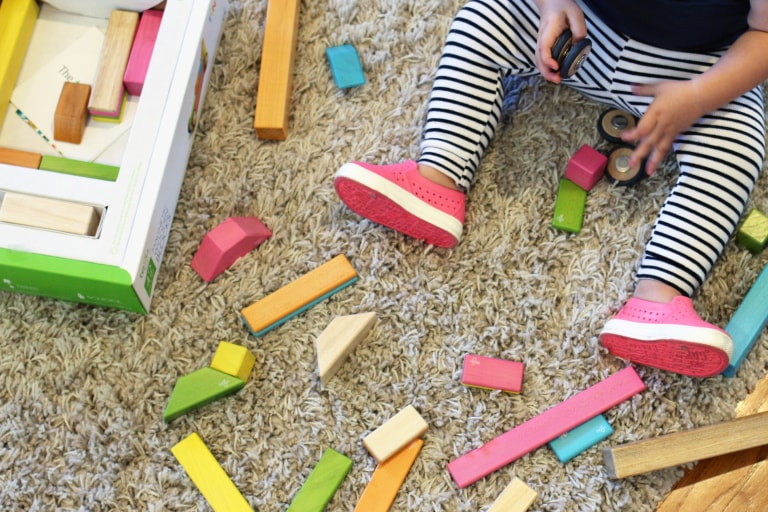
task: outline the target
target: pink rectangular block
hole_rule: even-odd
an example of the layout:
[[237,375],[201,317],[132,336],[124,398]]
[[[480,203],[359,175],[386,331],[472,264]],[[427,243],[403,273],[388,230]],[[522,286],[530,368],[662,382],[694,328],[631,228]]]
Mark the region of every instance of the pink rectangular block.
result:
[[142,13],[140,19],[125,72],[124,77],[124,84],[126,89],[130,95],[140,96],[143,89],[144,84],[151,57],[153,52],[157,35],[159,31],[163,13],[163,10],[147,10]]
[[600,180],[604,173],[609,159],[604,155],[590,146],[585,144],[572,156],[568,164],[564,177],[575,183],[584,190],[589,191]]
[[460,488],[467,486],[538,448],[647,388],[632,367],[628,366],[596,384],[510,430],[492,440],[448,463],[449,473]]
[[519,362],[470,354],[467,354],[464,359],[462,378],[461,382],[465,385],[491,389],[497,389],[514,393],[520,393],[522,385],[524,364]]

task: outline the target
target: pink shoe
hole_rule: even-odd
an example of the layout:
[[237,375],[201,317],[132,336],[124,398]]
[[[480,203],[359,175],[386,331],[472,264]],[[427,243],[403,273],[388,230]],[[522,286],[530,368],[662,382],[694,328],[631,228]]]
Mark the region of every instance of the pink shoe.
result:
[[733,349],[733,343],[729,335],[723,330],[702,320],[695,311],[691,299],[679,296],[667,303],[658,303],[634,298],[630,299],[616,316],[607,322],[599,336],[600,341],[612,354],[636,363],[694,377],[709,377],[721,373],[729,364]]
[[454,247],[462,234],[465,211],[466,194],[438,185],[420,175],[417,162],[410,160],[398,164],[379,166],[358,162],[347,163],[339,169],[334,179],[334,186],[342,201],[352,210],[363,217],[430,244],[441,247]]

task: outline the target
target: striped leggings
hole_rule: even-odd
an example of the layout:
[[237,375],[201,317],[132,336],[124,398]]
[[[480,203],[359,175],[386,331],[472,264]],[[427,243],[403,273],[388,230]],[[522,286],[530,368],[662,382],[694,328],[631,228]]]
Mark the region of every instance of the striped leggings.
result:
[[[661,281],[690,296],[703,282],[735,230],[764,161],[766,144],[765,117],[762,89],[758,87],[699,120],[675,140],[674,152],[681,173],[659,213],[636,277]],[[422,138],[420,162],[434,167],[453,178],[462,187],[467,190],[499,123],[506,77],[538,75],[534,60],[539,16],[533,0],[470,0],[454,18],[435,77]],[[613,31],[588,10],[583,8],[593,49],[579,71],[562,83],[599,102],[642,117],[652,98],[633,96],[630,84],[650,83],[664,79],[687,79],[703,72],[715,63],[721,53],[694,53],[663,50],[635,41]]]

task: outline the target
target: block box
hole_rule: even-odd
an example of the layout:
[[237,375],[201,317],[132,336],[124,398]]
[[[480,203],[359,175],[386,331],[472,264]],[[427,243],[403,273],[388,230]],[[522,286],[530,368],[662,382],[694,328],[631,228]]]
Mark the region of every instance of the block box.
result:
[[[96,236],[82,236],[0,222],[0,290],[43,296],[147,314],[161,264],[194,137],[196,125],[228,6],[227,0],[176,0],[168,3],[132,126],[127,136],[117,180],[109,181],[44,171],[35,171],[12,165],[0,164],[0,195],[8,191],[97,206],[104,213]],[[82,24],[93,23],[105,10],[100,2],[72,2],[72,12],[80,17],[90,4],[99,12],[92,17],[83,16]],[[16,82],[16,77],[5,76],[5,80]],[[43,5],[43,9],[56,9],[50,5]]]

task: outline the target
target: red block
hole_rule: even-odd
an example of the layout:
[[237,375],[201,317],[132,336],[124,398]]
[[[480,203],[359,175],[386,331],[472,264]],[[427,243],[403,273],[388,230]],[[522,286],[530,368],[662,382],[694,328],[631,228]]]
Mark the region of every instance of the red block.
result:
[[125,72],[124,77],[124,84],[127,90],[130,95],[140,96],[145,82],[147,72],[161,23],[163,12],[162,10],[147,10],[142,13],[140,19]]
[[469,386],[501,390],[514,393],[520,393],[522,387],[524,364],[520,362],[481,356],[472,354],[467,354],[464,359],[462,378],[462,384]]
[[192,267],[206,282],[210,282],[217,276],[232,265],[236,260],[255,248],[272,235],[271,231],[256,217],[230,217],[209,232],[204,238],[197,252],[190,263]]
[[602,177],[607,166],[608,158],[604,155],[590,146],[585,144],[573,155],[568,164],[565,174],[565,178],[575,183],[584,190],[589,191]]

